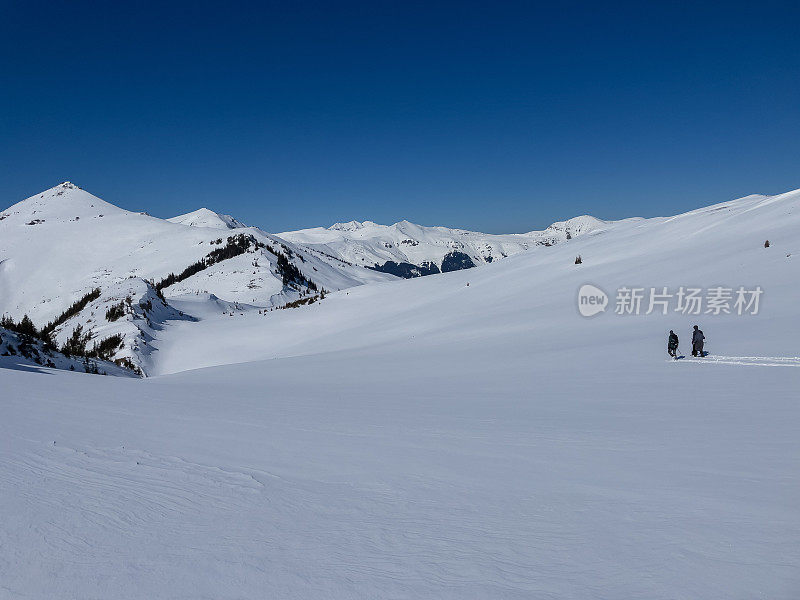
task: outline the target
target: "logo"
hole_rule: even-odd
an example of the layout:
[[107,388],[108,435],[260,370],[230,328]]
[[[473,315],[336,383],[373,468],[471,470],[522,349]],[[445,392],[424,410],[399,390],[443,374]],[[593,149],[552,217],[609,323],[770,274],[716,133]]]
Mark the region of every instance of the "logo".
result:
[[602,289],[590,284],[585,284],[578,290],[578,309],[581,315],[585,317],[591,317],[605,311],[609,301],[609,297]]
[[[617,289],[613,312],[617,315],[642,315],[679,313],[685,315],[758,315],[760,310],[760,299],[765,291],[759,286],[749,289],[742,286],[738,288],[719,286],[708,288],[682,286],[676,289],[665,287],[633,287],[623,286]],[[578,310],[583,317],[591,317],[605,311],[609,304],[609,296],[600,288],[591,284],[583,284],[578,291]]]

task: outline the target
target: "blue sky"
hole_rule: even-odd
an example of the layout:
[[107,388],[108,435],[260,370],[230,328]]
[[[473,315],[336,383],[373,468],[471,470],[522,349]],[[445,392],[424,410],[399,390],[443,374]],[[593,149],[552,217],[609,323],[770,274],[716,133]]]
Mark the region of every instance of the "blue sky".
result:
[[752,193],[775,193],[800,187],[800,10],[797,3],[694,3],[334,2],[198,3],[3,2],[0,48],[0,175],[3,207],[67,179],[122,207],[166,217],[205,206],[274,232],[364,218],[387,223],[403,219],[494,232],[527,231],[585,212],[605,218],[670,214]]

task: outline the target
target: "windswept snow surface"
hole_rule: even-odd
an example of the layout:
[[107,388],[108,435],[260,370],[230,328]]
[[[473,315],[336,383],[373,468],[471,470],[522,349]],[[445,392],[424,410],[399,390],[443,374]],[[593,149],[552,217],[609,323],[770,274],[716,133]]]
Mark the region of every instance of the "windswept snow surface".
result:
[[[798,354],[797,264],[800,247],[800,192],[773,197],[751,197],[669,218],[623,221],[594,234],[465,272],[351,288],[310,306],[271,313],[198,311],[199,322],[170,322],[155,342],[161,376],[143,380],[114,379],[60,372],[0,371],[0,515],[0,598],[501,598],[796,599],[800,594],[800,401],[800,368],[666,359],[666,333],[674,328],[687,355],[690,326],[697,321],[706,332],[709,357],[735,357],[740,363],[791,363]],[[613,315],[613,292],[620,286],[762,286],[764,293],[758,315]],[[589,319],[578,315],[575,295],[583,283],[592,283],[612,295],[610,310]]]

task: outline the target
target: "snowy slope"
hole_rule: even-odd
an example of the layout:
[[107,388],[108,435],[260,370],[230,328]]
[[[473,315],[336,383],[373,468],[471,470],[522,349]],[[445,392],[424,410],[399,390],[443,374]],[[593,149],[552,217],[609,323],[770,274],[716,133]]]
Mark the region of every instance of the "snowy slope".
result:
[[196,227],[203,227],[221,229],[230,229],[245,228],[247,226],[229,215],[217,213],[206,208],[202,208],[195,211],[168,219],[168,221],[179,224]]
[[[179,274],[192,265],[221,250],[236,236],[245,236],[250,242],[245,253],[218,262],[161,290],[167,298],[189,294],[212,294],[226,301],[243,302],[259,307],[279,306],[321,289],[333,291],[372,281],[388,280],[390,276],[346,264],[333,264],[256,228],[220,229],[174,223],[118,208],[67,182],[0,211],[0,314],[10,314],[17,320],[27,313],[40,328],[92,289],[100,287],[106,301],[122,301],[130,294],[116,291],[132,278],[139,281],[134,304],[142,297],[145,280],[159,282],[171,273]],[[279,254],[306,280],[286,283]],[[130,346],[128,354],[138,355],[136,347]]]
[[[95,286],[132,277],[158,281],[170,273],[178,273],[224,243],[231,234],[251,235],[260,242],[286,253],[291,252],[291,262],[314,283],[329,291],[389,278],[364,269],[345,266],[335,268],[284,241],[255,228],[238,229],[234,232],[219,231],[210,227],[187,226],[120,209],[67,182],[12,206],[0,214],[0,311],[15,314],[27,311],[34,320],[45,321],[55,316],[83,292]],[[297,296],[279,285],[277,290],[271,283],[262,289],[250,284],[254,274],[264,280],[281,278],[275,271],[277,257],[262,249],[244,261],[252,268],[235,267],[238,275],[205,280],[203,289],[227,300],[239,300],[242,295],[262,306],[277,304]],[[260,267],[252,269],[253,258],[259,258]],[[164,289],[165,296],[170,297],[172,290]],[[180,293],[186,293],[186,285],[180,287]]]
[[[2,373],[5,394],[0,405],[0,582],[7,597],[159,597],[262,598],[266,594],[282,598],[509,598],[796,599],[800,590],[800,436],[800,369],[797,258],[800,253],[800,191],[771,197],[750,197],[672,217],[626,220],[570,242],[510,257],[479,269],[356,287],[295,310],[222,316],[210,310],[196,323],[170,321],[157,339],[161,377],[127,381],[73,374]],[[764,292],[758,315],[613,314],[613,293],[618,287],[761,286]],[[708,335],[707,359],[667,361],[666,334],[673,327],[686,354],[688,332],[696,321]],[[586,282],[612,293],[612,308],[590,319],[577,313],[577,291]]]
[[38,373],[49,373],[51,369],[58,369],[89,373],[127,377],[132,377],[133,373],[128,369],[123,368],[111,362],[94,358],[89,359],[73,356],[67,356],[51,348],[45,347],[42,341],[34,338],[22,336],[15,332],[0,327],[0,369],[10,369]]
[[[744,328],[763,325],[768,308],[772,316],[794,316],[795,262],[800,254],[800,190],[777,196],[751,196],[672,217],[622,220],[563,244],[523,253],[483,268],[417,280],[366,286],[332,295],[318,305],[264,318],[251,314],[233,322],[207,320],[190,329],[185,323],[172,326],[161,341],[161,373],[242,361],[408,342],[412,335],[418,344],[420,335],[438,344],[458,344],[479,334],[483,344],[491,338],[502,348],[513,328],[516,337],[533,343],[545,338],[552,344],[580,345],[581,336],[563,336],[557,333],[567,325],[578,334],[595,330],[616,338],[621,322],[654,336],[654,347],[660,354],[663,334],[677,318],[689,324],[687,315],[614,315],[614,293],[619,287],[670,288],[726,285],[731,288],[760,286],[765,289],[761,314],[749,319],[732,315],[702,315],[703,321],[722,320]],[[575,296],[584,283],[595,284],[611,295],[611,306],[605,313],[590,320],[578,317]],[[796,342],[783,331],[787,324],[779,320],[767,321],[776,328],[769,331],[782,352],[789,352]],[[205,336],[220,340],[211,357],[197,343]],[[242,329],[236,336],[224,335],[223,330]],[[574,265],[575,255],[582,255],[583,265]],[[762,247],[768,238],[772,247]]]
[[[132,277],[124,280],[100,287],[100,297],[90,302],[75,315],[54,329],[53,339],[60,348],[78,325],[87,332],[91,333],[93,340],[99,342],[112,336],[121,336],[122,341],[112,358],[122,364],[132,365],[133,370],[139,374],[147,374],[153,370],[152,342],[167,322],[184,320],[190,323],[193,319],[161,299],[151,283],[136,277]],[[109,313],[113,309],[117,310],[116,314]]]
[[562,222],[555,223],[543,231],[537,231],[521,234],[495,235],[443,227],[426,227],[403,221],[387,226],[369,221],[338,223],[326,229],[321,227],[280,233],[280,237],[357,265],[369,266],[382,265],[389,261],[414,265],[434,265],[441,271],[457,270],[459,263],[455,263],[455,268],[448,268],[445,259],[448,255],[468,256],[467,266],[483,264],[521,252],[537,246],[549,246],[589,232],[605,228],[608,224],[590,216],[581,216]]

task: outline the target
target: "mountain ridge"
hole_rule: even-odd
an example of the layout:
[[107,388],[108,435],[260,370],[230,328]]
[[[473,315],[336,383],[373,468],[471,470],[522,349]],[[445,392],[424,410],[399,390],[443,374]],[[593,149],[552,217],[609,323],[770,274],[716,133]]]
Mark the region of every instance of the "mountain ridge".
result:
[[[729,219],[736,219],[738,236],[748,233],[740,215],[754,211],[764,214],[798,198],[797,190],[774,196],[756,195],[704,207],[674,216],[603,221],[586,215],[554,223],[543,231],[503,236],[439,227],[424,227],[403,220],[389,227],[371,221],[338,223],[326,229],[320,227],[274,235],[254,227],[230,227],[206,209],[189,213],[212,219],[212,226],[174,222],[119,208],[66,181],[0,211],[0,312],[18,320],[27,314],[40,329],[50,322],[58,322],[52,332],[54,343],[64,344],[79,326],[97,343],[112,337],[123,340],[110,358],[132,364],[146,374],[159,363],[151,344],[179,321],[193,322],[195,313],[203,319],[257,312],[262,315],[277,308],[299,306],[319,300],[323,293],[354,289],[359,286],[467,268],[537,249],[537,254],[575,239],[575,254],[590,241],[610,232],[686,222],[687,226],[677,230],[680,236],[692,236],[728,226]],[[98,288],[99,294],[62,319],[59,315]],[[702,229],[691,231],[692,223],[703,221]]]
[[441,226],[422,226],[403,220],[391,225],[383,225],[370,221],[353,221],[336,223],[327,228],[319,227],[278,233],[278,236],[357,265],[380,270],[387,270],[408,277],[486,264],[540,246],[548,246],[567,241],[574,237],[602,230],[611,223],[586,215],[554,223],[544,230],[518,234],[490,234]]
[[[123,335],[123,344],[111,358],[130,360],[145,373],[151,364],[148,343],[167,320],[181,319],[179,311],[171,309],[169,301],[188,296],[213,295],[235,307],[239,305],[268,310],[303,300],[308,301],[322,293],[344,289],[372,281],[390,281],[390,276],[323,258],[291,243],[256,228],[221,229],[181,224],[116,207],[67,181],[0,211],[0,314],[7,314],[17,321],[27,314],[40,329],[92,290],[101,289],[100,296],[78,314],[71,316],[53,333],[60,344],[79,326],[96,339],[106,334]],[[105,312],[121,303],[123,316],[119,321],[110,321]],[[164,297],[164,310],[150,309],[159,305],[158,295]]]

